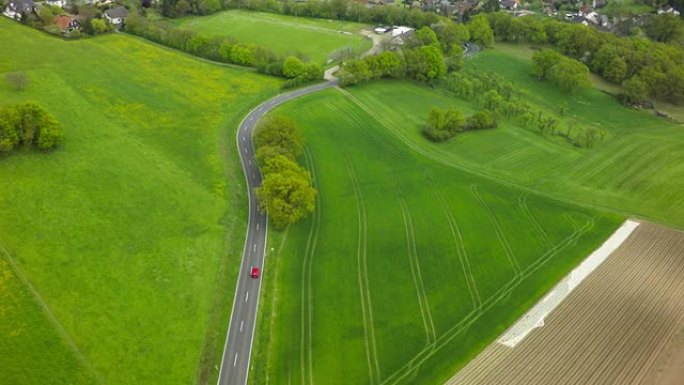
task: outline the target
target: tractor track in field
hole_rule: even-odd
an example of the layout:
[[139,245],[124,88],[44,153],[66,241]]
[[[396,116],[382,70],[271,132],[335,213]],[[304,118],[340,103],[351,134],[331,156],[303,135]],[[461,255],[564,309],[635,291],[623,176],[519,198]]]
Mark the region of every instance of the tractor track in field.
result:
[[421,313],[426,333],[426,345],[430,345],[430,343],[436,340],[436,335],[435,328],[431,312],[428,298],[422,277],[415,238],[414,228],[409,209],[404,198],[399,197],[405,229],[408,253],[409,261]]
[[462,269],[474,309],[482,307],[482,300],[471,267],[469,259],[461,233],[455,218],[449,207],[441,189],[431,175],[427,175],[427,178],[431,184],[436,197],[439,203],[443,207],[443,211],[447,219]]
[[497,237],[503,249],[505,254],[517,277],[521,277],[522,269],[519,262],[516,258],[508,242],[498,219],[492,210],[487,204],[480,194],[476,185],[470,184],[470,190],[480,205],[485,211],[495,231]]
[[[312,270],[312,266],[316,248],[320,226],[320,197],[317,193],[315,209],[304,255],[304,260],[302,264],[302,282],[301,305],[301,335],[300,358],[302,380],[305,384],[308,375],[308,383],[313,385],[313,356],[312,352],[313,304],[313,290],[311,282]],[[316,178],[316,172],[312,157],[309,150],[305,149],[304,154],[315,186]]]
[[518,199],[518,205],[538,233],[549,247],[553,247],[553,243],[545,230],[536,219],[530,210],[527,202],[528,192],[523,192]]
[[567,237],[554,248],[549,250],[533,263],[527,266],[522,272],[521,277],[515,278],[504,285],[495,293],[484,301],[480,311],[474,310],[454,325],[437,339],[433,345],[426,348],[421,351],[403,366],[385,379],[380,385],[397,384],[405,378],[414,370],[440,350],[453,339],[466,330],[484,314],[488,310],[507,297],[509,293],[522,283],[525,279],[541,268],[563,249],[573,243],[584,234],[593,228],[594,224],[593,218],[590,218],[585,224]]
[[[642,223],[604,263],[574,290],[546,320],[546,326],[535,331],[513,349],[496,343],[491,345],[450,380],[447,384],[480,385],[504,382],[511,385],[538,383],[570,384],[649,385],[659,384],[660,373],[667,369],[668,357],[676,347],[672,337],[684,331],[684,301],[680,300],[684,288],[684,260],[680,257],[684,246],[684,233],[655,225]],[[524,370],[531,367],[536,370]]]
[[359,230],[358,237],[357,262],[358,278],[366,343],[367,358],[369,366],[369,372],[371,383],[374,384],[378,382],[381,376],[377,351],[377,347],[373,319],[373,313],[370,292],[367,268],[367,216],[364,199],[356,173],[353,166],[345,156],[345,165],[351,180],[357,205],[358,224]]

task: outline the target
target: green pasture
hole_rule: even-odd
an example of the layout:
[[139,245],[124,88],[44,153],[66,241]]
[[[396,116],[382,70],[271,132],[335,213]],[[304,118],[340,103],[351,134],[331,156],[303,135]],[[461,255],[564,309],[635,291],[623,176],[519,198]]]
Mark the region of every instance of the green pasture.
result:
[[209,16],[195,16],[178,19],[172,21],[175,25],[202,33],[208,36],[230,36],[245,44],[254,44],[268,48],[279,54],[285,55],[301,53],[310,60],[322,65],[326,63],[330,54],[339,49],[350,48],[358,53],[368,50],[372,45],[370,40],[360,35],[358,31],[367,26],[362,24],[333,20],[314,19],[267,13],[233,10],[229,10]]
[[[185,384],[214,382],[224,340],[246,221],[244,182],[234,150],[233,130],[251,107],[279,91],[280,81],[250,71],[211,65],[123,34],[66,42],[0,17],[0,34],[4,41],[0,56],[0,100],[4,105],[34,99],[58,117],[65,131],[65,143],[53,153],[21,152],[0,158],[0,384]],[[15,91],[4,80],[6,72],[24,71],[31,81],[24,91]]]
[[[309,220],[292,227],[274,242],[265,274],[267,314],[261,313],[258,345],[251,377],[252,384],[337,383],[370,384],[441,384],[498,335],[563,276],[614,231],[623,218],[585,207],[564,203],[466,170],[444,154],[432,151],[433,144],[420,144],[418,120],[434,105],[451,105],[454,100],[407,82],[386,82],[342,91],[330,90],[290,102],[276,112],[297,118],[308,146],[304,160],[310,169],[319,193],[317,211]],[[370,98],[387,103],[385,111],[380,104],[369,107]]]

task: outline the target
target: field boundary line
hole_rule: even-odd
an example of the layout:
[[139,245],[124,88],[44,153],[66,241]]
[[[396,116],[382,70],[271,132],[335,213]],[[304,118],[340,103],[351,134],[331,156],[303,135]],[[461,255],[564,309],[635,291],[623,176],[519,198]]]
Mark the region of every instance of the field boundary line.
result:
[[513,348],[535,329],[544,325],[544,319],[556,309],[573,290],[609,257],[629,236],[639,226],[639,222],[627,220],[606,240],[577,266],[567,274],[533,306],[498,338],[497,342],[506,346]]
[[391,384],[396,384],[407,376],[415,369],[440,350],[454,338],[466,330],[488,310],[501,301],[505,299],[507,295],[521,284],[525,279],[533,274],[551,260],[555,255],[578,239],[594,226],[594,221],[592,217],[584,226],[571,234],[558,244],[556,248],[549,250],[533,263],[527,266],[519,279],[514,279],[503,285],[500,289],[485,300],[480,312],[472,311],[443,334],[437,340],[432,346],[422,350],[413,358],[383,381],[380,385]]
[[473,274],[471,268],[468,256],[460,229],[452,212],[448,205],[439,185],[430,174],[426,174],[428,179],[432,185],[433,190],[438,200],[439,204],[443,207],[443,211],[448,221],[458,256],[460,260],[464,276],[474,307],[478,308],[482,306],[482,300]]
[[90,362],[86,358],[74,340],[54,314],[47,303],[35,288],[28,277],[21,269],[16,261],[11,255],[2,243],[0,243],[0,250],[5,258],[14,274],[19,280],[29,291],[33,297],[34,301],[37,302],[47,316],[49,321],[57,331],[61,338],[65,341],[76,357],[85,367],[91,373],[98,384],[105,384],[100,374],[94,368]]
[[420,268],[415,238],[415,234],[413,225],[409,210],[404,197],[399,197],[399,200],[403,217],[407,243],[408,255],[412,274],[425,329],[427,338],[426,343],[427,345],[436,340],[436,333],[428,299],[424,285]]
[[357,251],[357,266],[358,278],[361,300],[364,328],[366,339],[367,360],[369,365],[369,372],[371,383],[375,383],[380,381],[380,371],[377,353],[376,341],[372,315],[372,308],[368,278],[367,273],[367,218],[364,200],[355,171],[346,156],[344,156],[345,165],[349,174],[357,203],[358,224],[359,228],[358,237],[359,237]]
[[494,229],[497,237],[504,250],[504,252],[513,268],[516,276],[521,277],[522,269],[505,237],[503,230],[498,219],[494,213],[481,196],[476,185],[471,183],[470,189],[480,205],[485,210]]

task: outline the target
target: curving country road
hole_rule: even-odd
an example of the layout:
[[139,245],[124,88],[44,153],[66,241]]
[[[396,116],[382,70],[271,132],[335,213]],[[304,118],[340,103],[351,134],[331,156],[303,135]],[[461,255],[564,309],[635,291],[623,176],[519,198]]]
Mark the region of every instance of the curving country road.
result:
[[252,132],[257,122],[266,114],[279,105],[304,95],[337,86],[337,81],[333,80],[281,94],[259,105],[248,114],[241,123],[237,132],[237,146],[247,184],[249,203],[248,226],[240,271],[237,283],[229,327],[220,369],[218,385],[246,385],[249,372],[249,366],[262,278],[256,279],[250,277],[251,266],[259,267],[263,276],[267,230],[267,216],[258,210],[254,188],[261,184],[262,177],[255,159],[255,153],[252,141]]

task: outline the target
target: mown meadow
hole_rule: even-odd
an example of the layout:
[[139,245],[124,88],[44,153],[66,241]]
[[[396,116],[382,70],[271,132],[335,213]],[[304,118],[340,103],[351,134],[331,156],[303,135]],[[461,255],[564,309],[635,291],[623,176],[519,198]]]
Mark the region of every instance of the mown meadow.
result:
[[10,384],[68,383],[73,384],[180,384],[214,382],[217,374],[214,366],[221,356],[246,224],[244,181],[234,151],[233,130],[251,107],[279,91],[280,81],[246,70],[212,65],[120,33],[81,41],[63,41],[0,17],[0,33],[4,42],[0,57],[0,75],[21,70],[29,77],[28,86],[19,92],[3,81],[0,85],[0,101],[9,104],[32,100],[46,107],[63,124],[65,140],[54,152],[22,151],[0,158],[0,382]]
[[369,49],[372,45],[369,39],[363,37],[358,32],[367,25],[343,21],[316,19],[249,11],[229,10],[209,16],[194,16],[173,20],[173,23],[177,26],[195,31],[207,36],[229,36],[244,44],[253,44],[267,48],[281,55],[296,54],[300,53],[313,62],[323,65],[327,63],[330,54],[338,50],[347,48],[358,54]]

